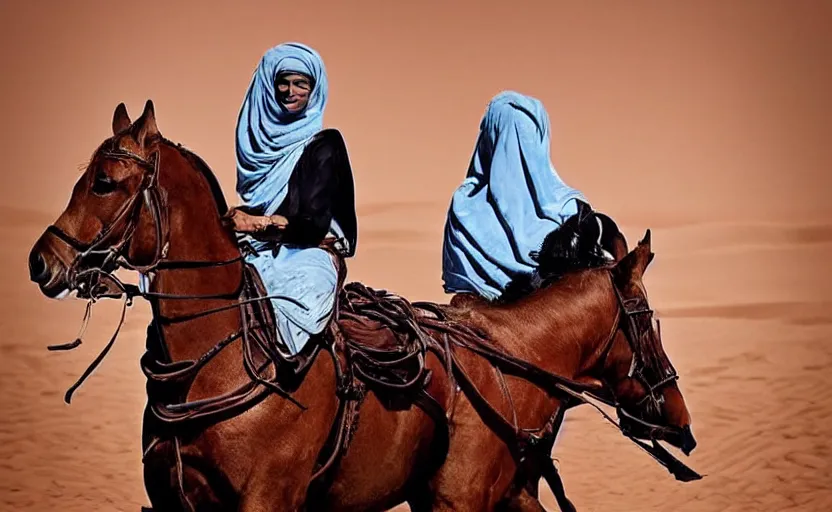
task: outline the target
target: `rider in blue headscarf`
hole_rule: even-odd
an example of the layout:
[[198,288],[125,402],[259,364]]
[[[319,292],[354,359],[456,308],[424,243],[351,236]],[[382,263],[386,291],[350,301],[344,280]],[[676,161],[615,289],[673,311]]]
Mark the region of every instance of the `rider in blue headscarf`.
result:
[[480,126],[480,133],[466,178],[453,195],[446,222],[443,252],[443,277],[445,291],[449,293],[470,293],[492,300],[500,298],[514,279],[532,274],[537,266],[534,256],[547,236],[588,204],[582,193],[566,184],[559,176],[550,160],[550,130],[547,112],[539,100],[511,91],[496,95],[489,104]]
[[269,294],[287,296],[294,300],[272,299],[280,336],[291,353],[299,352],[312,335],[320,333],[331,319],[336,296],[341,259],[320,246],[329,243],[342,258],[354,255],[357,234],[352,173],[344,141],[340,133],[333,129],[323,130],[323,114],[326,106],[328,87],[326,72],[322,60],[314,49],[299,43],[285,43],[272,48],[265,53],[253,75],[239,115],[236,134],[237,191],[244,205],[233,210],[231,217],[236,230],[248,234],[249,241],[257,253],[246,257],[258,271]]

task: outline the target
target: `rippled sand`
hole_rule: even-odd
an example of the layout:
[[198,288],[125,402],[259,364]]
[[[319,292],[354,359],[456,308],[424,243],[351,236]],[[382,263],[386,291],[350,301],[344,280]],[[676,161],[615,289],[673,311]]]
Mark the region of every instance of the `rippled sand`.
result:
[[[681,375],[681,386],[693,415],[699,447],[687,461],[706,477],[700,482],[678,483],[589,409],[576,409],[568,416],[554,453],[560,464],[567,491],[580,510],[814,510],[825,510],[832,502],[832,446],[829,427],[832,417],[832,281],[828,270],[829,226],[816,225],[801,236],[789,225],[710,225],[654,228],[654,247],[657,257],[646,276],[651,299],[662,319],[664,343]],[[25,280],[24,251],[38,234],[45,217],[4,208],[0,237],[8,242],[0,250],[0,267],[4,270],[2,365],[0,376],[3,415],[0,426],[0,508],[6,510],[135,510],[146,502],[142,484],[139,441],[144,382],[137,364],[149,311],[141,302],[132,309],[119,342],[109,358],[66,407],[62,394],[106,340],[117,319],[117,304],[100,303],[94,310],[92,324],[83,347],[71,353],[46,352],[44,345],[73,338],[84,307],[79,301],[48,302]],[[382,276],[366,280],[376,286],[384,286],[384,260],[400,252],[421,254],[418,233],[395,240],[383,236],[385,219],[412,212],[390,211],[366,212],[365,255],[352,266],[353,274]],[[408,286],[389,281],[390,288],[408,293]],[[628,231],[631,239],[643,232],[640,227]],[[548,493],[544,493],[546,506],[556,507]],[[413,258],[413,265],[422,270],[423,258]]]

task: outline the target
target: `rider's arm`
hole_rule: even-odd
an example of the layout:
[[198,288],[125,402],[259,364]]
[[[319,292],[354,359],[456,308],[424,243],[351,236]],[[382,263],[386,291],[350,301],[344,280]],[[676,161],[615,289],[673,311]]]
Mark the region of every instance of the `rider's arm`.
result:
[[[307,151],[295,171],[290,186],[297,185],[297,209],[290,209],[291,213],[286,215],[282,238],[285,242],[305,246],[317,246],[327,234],[333,217],[333,207],[339,187],[339,177],[343,171],[342,166],[347,165],[346,148],[340,133],[334,130],[326,130],[318,135],[314,141],[307,146]],[[277,216],[276,222],[284,217]]]

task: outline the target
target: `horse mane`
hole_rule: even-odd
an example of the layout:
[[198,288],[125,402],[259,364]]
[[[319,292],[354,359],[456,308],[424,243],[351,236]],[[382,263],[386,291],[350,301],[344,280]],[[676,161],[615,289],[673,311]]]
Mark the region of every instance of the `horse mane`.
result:
[[498,301],[505,303],[512,302],[540,289],[545,288],[558,281],[567,275],[577,272],[604,267],[611,263],[609,258],[604,256],[602,247],[598,242],[598,234],[594,211],[586,215],[573,215],[558,228],[550,232],[545,238],[538,251],[533,252],[529,255],[538,265],[533,273],[516,275],[509,283]]
[[[222,217],[228,212],[229,208],[222,189],[216,176],[206,162],[199,156],[180,143],[175,142],[160,135],[157,140],[161,143],[179,152],[206,180],[212,193],[213,198],[219,214]],[[96,149],[88,162],[81,167],[88,168],[102,149],[108,146],[111,150],[115,150],[116,143],[119,139],[119,136],[130,131],[133,125],[119,133],[103,141]]]
[[181,144],[162,137],[160,141],[176,150],[186,158],[204,177],[208,183],[212,193],[218,212],[221,217],[227,213],[229,208],[221,187],[216,176],[205,161],[195,153],[185,147]]

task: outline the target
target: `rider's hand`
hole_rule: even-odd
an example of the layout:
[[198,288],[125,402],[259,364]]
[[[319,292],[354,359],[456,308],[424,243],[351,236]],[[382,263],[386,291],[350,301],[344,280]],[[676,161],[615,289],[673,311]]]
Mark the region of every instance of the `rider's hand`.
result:
[[230,218],[232,222],[234,231],[246,233],[255,233],[263,231],[271,225],[271,221],[270,217],[250,215],[240,210],[234,210],[234,211]]
[[270,225],[275,227],[280,230],[285,228],[288,224],[288,219],[283,216],[274,214],[269,217]]

